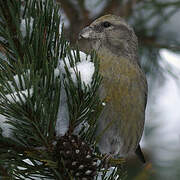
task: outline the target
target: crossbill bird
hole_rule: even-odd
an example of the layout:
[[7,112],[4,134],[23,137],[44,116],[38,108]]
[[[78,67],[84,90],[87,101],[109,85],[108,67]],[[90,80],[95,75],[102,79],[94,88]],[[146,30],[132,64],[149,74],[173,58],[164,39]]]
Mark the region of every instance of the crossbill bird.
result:
[[101,153],[109,154],[115,157],[125,157],[135,152],[143,163],[145,160],[139,144],[143,133],[145,118],[145,111],[147,99],[147,83],[145,75],[143,72],[139,63],[138,54],[138,41],[133,29],[119,16],[111,15],[106,15],[97,19],[87,27],[86,27],[80,32],[79,37],[87,42],[88,46],[86,44],[84,51],[88,52],[93,49],[95,50],[100,60],[100,72],[103,77],[102,84],[99,90],[99,94],[100,98],[104,99],[106,104],[98,121],[97,136],[103,132],[98,143],[99,149]]

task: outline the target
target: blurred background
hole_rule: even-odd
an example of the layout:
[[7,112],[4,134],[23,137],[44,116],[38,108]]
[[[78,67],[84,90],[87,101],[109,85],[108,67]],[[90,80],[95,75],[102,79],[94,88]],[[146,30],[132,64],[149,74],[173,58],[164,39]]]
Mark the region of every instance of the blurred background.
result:
[[146,158],[150,163],[144,167],[135,158],[129,159],[127,163],[128,179],[144,180],[148,179],[159,180],[180,180],[180,75],[180,0],[56,0],[56,2],[61,4],[62,19],[64,23],[65,33],[66,38],[70,41],[72,45],[75,44],[80,30],[98,17],[109,13],[119,15],[125,18],[128,23],[133,27],[139,40],[139,55],[141,63],[147,76],[149,88],[148,99],[148,103],[146,111],[146,122],[145,131],[141,142]]

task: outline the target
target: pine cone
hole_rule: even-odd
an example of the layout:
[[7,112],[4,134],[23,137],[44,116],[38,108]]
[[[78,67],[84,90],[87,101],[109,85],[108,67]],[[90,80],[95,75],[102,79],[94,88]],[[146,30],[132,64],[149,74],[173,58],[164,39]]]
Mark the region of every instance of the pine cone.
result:
[[86,180],[92,180],[93,178],[96,174],[98,168],[97,163],[97,159],[93,153],[91,148],[83,141],[78,136],[74,135],[67,135],[67,134],[59,138],[56,147],[56,157],[58,157],[58,166],[61,174],[67,178],[69,173],[71,174],[73,178],[77,179]]

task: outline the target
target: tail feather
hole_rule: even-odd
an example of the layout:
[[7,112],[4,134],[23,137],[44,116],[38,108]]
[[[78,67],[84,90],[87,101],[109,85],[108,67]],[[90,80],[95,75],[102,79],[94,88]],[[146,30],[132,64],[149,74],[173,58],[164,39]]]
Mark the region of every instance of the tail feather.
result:
[[136,151],[135,152],[138,157],[141,161],[142,163],[146,163],[146,161],[142,151],[141,150],[140,144],[139,146],[138,144]]

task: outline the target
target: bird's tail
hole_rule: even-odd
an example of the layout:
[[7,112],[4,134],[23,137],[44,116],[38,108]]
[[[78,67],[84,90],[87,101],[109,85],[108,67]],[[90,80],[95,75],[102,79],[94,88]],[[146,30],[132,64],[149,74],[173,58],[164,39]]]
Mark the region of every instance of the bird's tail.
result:
[[141,161],[141,162],[146,163],[146,161],[142,151],[141,150],[140,144],[139,146],[138,144],[136,151],[135,152],[138,157]]

